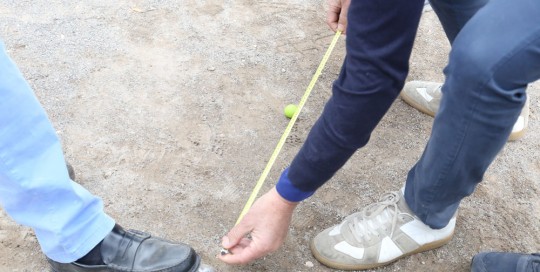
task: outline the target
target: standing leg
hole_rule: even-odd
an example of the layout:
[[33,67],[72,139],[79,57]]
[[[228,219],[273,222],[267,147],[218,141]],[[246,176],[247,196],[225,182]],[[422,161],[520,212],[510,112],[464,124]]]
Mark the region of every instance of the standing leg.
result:
[[104,212],[101,200],[70,179],[58,138],[47,117],[33,93],[14,64],[6,54],[3,46],[0,42],[0,204],[16,222],[33,228],[41,247],[53,270],[57,272],[86,271],[187,271],[212,272],[212,268],[200,264],[200,258],[191,247],[182,243],[176,243],[153,237],[149,234],[138,231],[127,231],[119,226]]
[[15,65],[6,54],[3,44],[0,44],[0,204],[16,222],[33,228],[44,254],[56,261],[69,263],[76,260],[86,254],[110,232],[115,223],[109,216],[104,213],[101,200],[70,179],[66,167],[61,146],[54,129],[32,91]]

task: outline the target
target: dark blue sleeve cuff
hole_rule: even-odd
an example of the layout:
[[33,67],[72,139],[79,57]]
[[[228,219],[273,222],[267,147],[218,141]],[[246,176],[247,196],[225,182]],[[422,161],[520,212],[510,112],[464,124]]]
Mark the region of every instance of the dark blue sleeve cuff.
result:
[[276,185],[276,189],[279,194],[285,199],[292,202],[299,202],[313,195],[315,191],[303,191],[299,189],[293,185],[288,177],[289,168],[286,168],[283,172],[279,180]]

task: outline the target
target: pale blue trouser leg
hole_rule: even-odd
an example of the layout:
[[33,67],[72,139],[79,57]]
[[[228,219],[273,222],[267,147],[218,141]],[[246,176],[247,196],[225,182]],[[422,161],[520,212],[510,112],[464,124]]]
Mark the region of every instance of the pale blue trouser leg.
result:
[[[434,228],[442,228],[447,224],[456,211],[461,200],[473,192],[477,184],[481,181],[486,170],[505,143],[526,99],[526,85],[540,78],[540,0],[490,0],[463,26],[453,42],[448,65],[445,69],[446,80],[442,88],[443,96],[440,107],[433,124],[432,134],[421,158],[409,173],[405,189],[405,198],[410,207],[423,222]],[[450,8],[464,1],[444,0],[434,0]],[[440,18],[443,25],[451,23]]]
[[103,212],[102,202],[82,187],[69,179],[60,143],[54,130],[44,111],[28,85],[15,65],[6,54],[3,44],[0,41],[0,203],[7,213],[18,223],[33,228],[44,254],[55,261],[67,263],[77,260],[86,254],[110,232],[115,222]]

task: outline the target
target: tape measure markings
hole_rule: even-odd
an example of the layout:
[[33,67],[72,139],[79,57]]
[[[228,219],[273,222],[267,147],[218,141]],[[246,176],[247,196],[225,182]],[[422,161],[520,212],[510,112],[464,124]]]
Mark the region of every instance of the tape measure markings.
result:
[[337,31],[334,36],[314,75],[311,80],[306,90],[299,103],[297,111],[293,115],[280,139],[260,177],[250,196],[238,218],[235,224],[236,226],[238,224],[249,210],[257,196],[275,161],[294,125],[313,88],[322,72],[341,34],[341,31]]

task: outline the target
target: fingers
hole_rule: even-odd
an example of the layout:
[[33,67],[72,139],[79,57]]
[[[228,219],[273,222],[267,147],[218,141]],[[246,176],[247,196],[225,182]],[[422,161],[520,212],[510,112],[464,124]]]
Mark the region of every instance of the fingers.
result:
[[227,249],[228,249],[231,254],[219,255],[218,258],[223,261],[230,264],[246,264],[267,254],[270,251],[261,246],[261,242],[254,241],[259,239],[253,238],[253,240],[245,237],[252,232],[253,228],[250,223],[250,215],[247,215],[244,219],[229,232],[222,240],[222,246]]
[[340,7],[339,1],[329,1],[329,5],[327,15],[327,19],[326,21],[329,27],[335,32],[338,28],[338,24],[340,17],[341,5]]
[[252,231],[252,227],[247,226],[249,225],[245,223],[245,220],[242,220],[239,224],[233,227],[226,236],[222,238],[222,247],[228,249],[232,248],[240,243],[245,236]]
[[222,261],[229,264],[246,264],[257,258],[264,256],[266,252],[263,252],[256,250],[253,244],[254,242],[247,238],[243,238],[238,244],[233,247],[229,249],[230,254],[223,255],[219,255],[218,258]]
[[[274,187],[255,202],[253,206],[243,218],[222,240],[222,246],[228,249],[232,254],[218,256],[219,259],[230,264],[246,264],[256,259],[264,256],[278,249],[283,243],[287,234],[293,212],[298,203],[289,202],[281,197]],[[246,238],[247,234],[249,234],[250,238]]]
[[326,21],[329,27],[335,32],[338,30],[343,32],[345,35],[347,23],[347,17],[348,9],[350,4],[350,0],[328,0],[328,6],[327,19]]
[[343,8],[339,15],[339,19],[337,29],[340,31],[345,32],[347,23],[347,12],[344,12]]
[[228,249],[230,254],[223,255],[219,255],[218,258],[223,261],[230,264],[247,264],[252,260],[256,258],[261,257],[253,249],[252,245],[253,241],[245,237],[251,232],[253,228],[248,224],[244,218],[240,223],[232,228],[227,235],[222,238],[222,247]]

